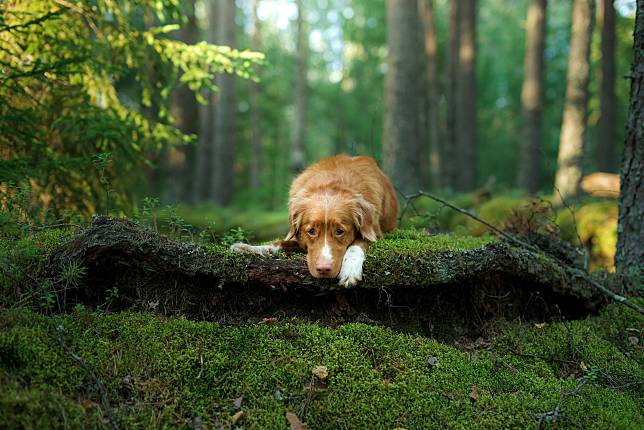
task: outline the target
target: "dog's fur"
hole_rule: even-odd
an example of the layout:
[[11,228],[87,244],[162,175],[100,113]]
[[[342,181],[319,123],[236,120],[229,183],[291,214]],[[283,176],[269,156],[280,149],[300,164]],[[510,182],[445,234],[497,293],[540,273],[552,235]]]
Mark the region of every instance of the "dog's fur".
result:
[[347,286],[354,285],[362,279],[362,265],[368,243],[381,239],[384,233],[396,227],[399,206],[393,186],[372,158],[364,156],[351,157],[344,155],[338,155],[321,161],[309,167],[293,181],[289,195],[289,216],[290,230],[285,239],[268,246],[252,246],[244,244],[233,244],[232,251],[264,254],[275,254],[281,251],[306,253],[308,269],[313,276],[319,278],[339,278],[340,285]]

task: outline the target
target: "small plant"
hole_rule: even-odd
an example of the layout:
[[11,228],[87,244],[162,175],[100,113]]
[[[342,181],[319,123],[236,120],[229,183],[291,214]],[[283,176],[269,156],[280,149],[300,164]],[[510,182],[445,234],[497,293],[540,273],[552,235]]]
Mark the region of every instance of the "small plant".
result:
[[236,227],[231,229],[221,237],[221,243],[227,246],[231,245],[238,242],[249,242],[250,234],[240,227]]
[[75,260],[65,267],[64,267],[58,279],[65,289],[70,288],[75,288],[79,286],[80,282],[86,274],[86,268],[78,261]]
[[41,289],[42,289],[40,296],[39,294],[40,306],[47,310],[51,310],[56,302],[56,296],[53,290],[53,286],[50,280],[45,280],[42,285]]
[[157,212],[160,202],[158,198],[154,197],[145,197],[143,200],[141,209],[139,217],[139,221],[154,228],[155,231],[158,232],[157,217]]
[[181,216],[176,213],[176,208],[171,206],[167,206],[165,210],[168,219],[167,223],[171,233],[176,236],[181,237],[185,233],[191,235],[192,230],[192,226],[184,220]]
[[199,242],[208,244],[212,244],[217,242],[216,227],[216,223],[212,220],[198,235]]
[[111,179],[109,173],[109,168],[112,163],[112,154],[109,152],[100,152],[93,157],[93,162],[94,166],[98,169],[99,173],[99,181],[101,185],[106,191],[106,214],[109,215],[110,211],[110,207],[111,195],[114,191],[111,186]]

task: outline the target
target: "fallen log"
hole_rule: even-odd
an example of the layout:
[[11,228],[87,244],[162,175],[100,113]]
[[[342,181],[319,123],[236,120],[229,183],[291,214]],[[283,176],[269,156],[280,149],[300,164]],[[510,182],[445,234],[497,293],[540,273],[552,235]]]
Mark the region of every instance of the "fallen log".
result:
[[[395,231],[369,248],[364,266],[363,281],[350,290],[339,287],[335,280],[322,280],[311,277],[302,254],[282,254],[275,258],[229,252],[224,245],[201,246],[194,243],[171,239],[128,219],[97,216],[89,226],[63,245],[52,256],[50,266],[56,273],[75,261],[85,267],[86,275],[76,301],[99,301],[98,297],[108,288],[119,287],[123,307],[133,306],[157,309],[161,299],[168,313],[208,313],[207,319],[218,319],[224,308],[228,311],[227,321],[298,308],[297,315],[317,311],[324,299],[315,298],[335,291],[350,296],[347,313],[363,310],[369,315],[371,310],[397,307],[414,308],[415,316],[435,311],[439,303],[442,317],[449,306],[452,315],[465,314],[464,304],[474,304],[472,312],[480,319],[482,314],[542,317],[546,314],[584,314],[595,310],[606,301],[580,274],[582,269],[560,264],[555,257],[531,252],[506,240],[438,235],[409,230]],[[330,300],[328,304],[338,311],[338,301]],[[295,297],[284,302],[284,295]],[[306,313],[300,306],[306,301]],[[166,295],[174,297],[169,304]],[[370,304],[360,308],[362,302]]]

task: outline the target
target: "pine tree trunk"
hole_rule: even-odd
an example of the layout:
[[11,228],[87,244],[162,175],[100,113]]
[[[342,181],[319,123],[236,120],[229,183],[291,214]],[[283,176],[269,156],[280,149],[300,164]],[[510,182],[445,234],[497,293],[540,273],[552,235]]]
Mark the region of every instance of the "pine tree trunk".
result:
[[540,156],[542,135],[541,130],[541,123],[543,104],[544,48],[545,44],[546,16],[547,0],[532,0],[529,6],[526,25],[526,41],[524,65],[524,78],[521,97],[523,120],[523,134],[520,146],[518,173],[518,183],[519,187],[531,193],[536,193],[540,187]]
[[296,0],[298,14],[297,21],[297,34],[295,59],[294,104],[294,113],[292,137],[291,168],[293,173],[298,173],[303,170],[306,164],[305,140],[306,134],[307,89],[308,37],[305,27],[305,13],[303,0]]
[[400,192],[409,193],[417,191],[420,187],[419,150],[420,117],[419,108],[420,68],[418,19],[416,3],[406,0],[387,0],[387,42],[388,46],[387,69],[385,81],[385,103],[383,141],[383,166]]
[[[214,166],[212,161],[214,154],[214,136],[215,106],[217,98],[217,93],[208,93],[204,95],[209,102],[205,105],[199,105],[198,109],[199,127],[199,132],[197,144],[195,149],[194,172],[192,194],[192,201],[195,203],[205,201],[210,198],[210,189],[214,180],[213,177]],[[220,15],[219,6],[219,0],[209,0],[207,9],[206,40],[210,43],[217,43],[218,36],[217,31],[217,19]]]
[[[226,206],[231,202],[234,191],[234,173],[237,103],[235,89],[235,78],[233,74],[221,73],[216,80],[219,88],[218,101],[215,111],[214,138],[214,149],[211,161],[213,168],[212,182],[210,192],[211,198],[219,205]],[[235,23],[236,7],[234,1],[226,0],[219,0],[218,29],[218,44],[236,48],[236,27]]]
[[456,148],[458,139],[457,116],[457,97],[458,81],[457,77],[460,66],[459,50],[460,42],[460,0],[455,0],[450,2],[449,23],[449,38],[448,63],[446,80],[447,84],[447,107],[446,111],[447,133],[447,141],[443,152],[444,156],[443,171],[444,176],[443,183],[446,188],[454,189],[460,169],[456,165],[456,157],[458,152]]
[[644,0],[637,0],[637,7],[633,46],[634,56],[631,74],[630,104],[626,128],[626,133],[621,174],[621,186],[619,204],[618,231],[617,251],[615,261],[616,269],[621,272],[635,271],[643,265],[644,259],[644,193],[644,26]]
[[438,46],[435,22],[434,0],[419,0],[420,8],[424,30],[424,43],[426,67],[426,77],[427,97],[426,118],[427,137],[429,141],[429,162],[432,187],[439,188],[443,186],[442,175],[443,177],[442,165],[443,161],[442,152],[442,142],[440,136],[439,105],[438,86],[438,59],[437,50]]
[[600,12],[598,16],[598,25],[601,29],[601,64],[600,87],[600,116],[598,126],[598,135],[597,158],[599,171],[612,172],[617,171],[617,146],[615,140],[615,49],[615,17],[614,0],[601,0]]
[[[258,191],[260,187],[262,151],[261,118],[261,108],[260,104],[261,94],[261,87],[259,82],[251,82],[250,94],[251,102],[251,123],[252,135],[250,159],[250,187],[252,191]],[[261,32],[260,23],[257,14],[258,4],[259,0],[252,0],[251,8],[252,10],[252,23],[253,27],[252,34],[252,49],[256,51],[261,51]],[[255,72],[260,72],[256,67]]]
[[[177,201],[190,195],[193,178],[191,174],[195,159],[195,145],[187,145],[176,148],[171,148],[165,160],[166,186],[168,198],[173,201]],[[197,135],[199,131],[199,105],[193,93],[185,86],[181,86],[173,92],[171,100],[171,113],[175,120],[174,125],[185,134]],[[198,32],[194,8],[195,0],[191,0],[184,3],[187,22],[179,31],[178,39],[186,43],[193,44],[197,42]]]
[[477,182],[478,162],[476,92],[477,94],[476,70],[476,0],[461,0],[460,21],[459,68],[458,72],[456,126],[458,130],[456,143],[458,173],[456,177],[455,187],[456,191],[470,191],[476,188]]
[[556,201],[576,196],[578,193],[582,170],[581,162],[583,157],[587,126],[586,122],[587,118],[590,44],[593,26],[594,8],[594,0],[573,0],[572,17],[572,28],[569,52],[565,103],[560,138],[558,161],[558,169],[556,174],[554,195]]

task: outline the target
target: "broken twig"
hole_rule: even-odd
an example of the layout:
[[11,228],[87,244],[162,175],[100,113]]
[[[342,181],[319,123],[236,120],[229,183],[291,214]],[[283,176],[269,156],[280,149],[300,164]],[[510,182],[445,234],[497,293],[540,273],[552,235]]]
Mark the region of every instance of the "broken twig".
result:
[[118,423],[111,413],[111,407],[107,393],[107,392],[103,384],[96,374],[82,358],[72,351],[62,338],[61,333],[64,329],[62,324],[57,326],[55,330],[56,334],[54,338],[57,343],[90,377],[94,382],[99,392],[102,404],[105,411],[105,414],[113,429],[119,430],[119,426]]

